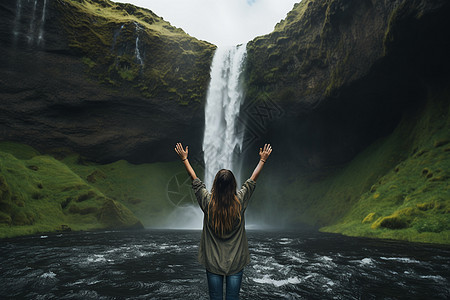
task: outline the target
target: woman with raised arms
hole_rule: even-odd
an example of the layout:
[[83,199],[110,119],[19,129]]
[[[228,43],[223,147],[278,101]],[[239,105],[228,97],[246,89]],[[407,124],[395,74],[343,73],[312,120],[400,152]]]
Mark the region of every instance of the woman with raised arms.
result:
[[206,269],[210,299],[223,299],[223,282],[225,277],[226,287],[226,299],[239,299],[239,294],[244,267],[249,263],[250,258],[245,228],[244,214],[251,196],[256,186],[256,181],[263,167],[272,151],[270,144],[266,144],[259,151],[260,159],[250,178],[246,180],[238,192],[237,185],[234,175],[230,170],[222,169],[217,172],[210,193],[206,188],[205,184],[197,177],[188,159],[188,146],[184,150],[181,143],[177,143],[175,150],[183,162],[188,173],[192,180],[192,186],[199,204],[204,214],[202,233],[198,256],[199,261]]

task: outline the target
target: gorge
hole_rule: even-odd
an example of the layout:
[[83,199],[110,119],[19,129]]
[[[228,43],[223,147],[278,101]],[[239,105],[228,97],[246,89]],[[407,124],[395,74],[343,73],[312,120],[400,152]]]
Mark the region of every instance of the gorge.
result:
[[[208,117],[208,85],[213,84],[214,60],[224,49],[193,38],[147,9],[103,0],[52,0],[18,1],[8,0],[0,3],[0,78],[1,82],[0,143],[0,237],[70,229],[131,228],[157,226],[178,207],[193,202],[189,184],[173,150],[176,141],[188,145],[195,169],[210,182],[212,172],[204,169],[222,150],[239,156],[240,182],[250,175],[261,143],[270,142],[275,151],[259,182],[248,221],[264,220],[267,224],[295,228],[306,224],[327,231],[350,235],[449,244],[450,222],[450,134],[449,127],[450,32],[449,1],[303,0],[267,35],[258,37],[235,49],[241,56],[236,56],[235,67],[246,57],[241,80],[227,85],[241,85],[243,93],[227,97],[237,103],[229,113],[236,115],[229,133],[217,124],[217,132],[204,132]],[[230,159],[212,168],[232,167]],[[213,138],[226,142],[221,148]],[[232,143],[229,134],[239,136]]]

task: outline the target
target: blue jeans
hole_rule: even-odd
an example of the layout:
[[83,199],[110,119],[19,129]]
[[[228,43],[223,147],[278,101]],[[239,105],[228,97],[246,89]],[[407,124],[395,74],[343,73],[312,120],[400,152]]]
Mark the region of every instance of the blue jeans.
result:
[[[207,275],[209,293],[210,299],[215,300],[223,300],[223,282],[224,276],[213,273],[206,271]],[[243,269],[239,272],[231,275],[225,276],[226,280],[226,300],[232,300],[239,299],[239,294],[243,273]]]

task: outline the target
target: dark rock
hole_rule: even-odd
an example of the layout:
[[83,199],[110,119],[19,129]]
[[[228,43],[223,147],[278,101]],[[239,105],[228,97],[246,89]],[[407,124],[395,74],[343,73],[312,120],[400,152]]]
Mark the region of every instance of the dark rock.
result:
[[138,204],[142,202],[143,202],[143,200],[138,198],[130,197],[126,200],[130,203],[134,205]]
[[93,183],[97,182],[97,180],[105,179],[107,176],[106,174],[98,170],[96,170],[87,176],[86,180],[91,183]]
[[426,99],[427,89],[430,85],[444,87],[448,85],[450,65],[450,17],[450,2],[442,0],[387,1],[349,0],[305,1],[296,5],[283,21],[276,26],[274,32],[265,36],[256,38],[248,44],[247,71],[247,92],[244,107],[252,107],[264,103],[259,112],[245,111],[241,113],[248,121],[247,140],[260,143],[270,141],[279,150],[276,164],[290,166],[314,169],[322,169],[347,162],[377,139],[390,134],[398,124],[404,112],[419,107]]
[[[182,140],[199,149],[203,132],[204,103],[209,76],[209,67],[215,47],[211,44],[194,39],[147,10],[107,1],[87,1],[94,5],[113,7],[124,20],[109,20],[100,16],[83,2],[47,0],[45,23],[40,21],[31,26],[33,2],[23,2],[19,18],[15,1],[0,2],[0,75],[2,107],[0,114],[0,139],[22,142],[46,153],[64,148],[80,154],[88,160],[100,162],[108,162],[124,159],[134,163],[173,160],[173,154],[169,151],[177,141]],[[150,19],[159,24],[168,34],[148,29],[146,23]],[[136,39],[138,35],[141,47],[142,65],[136,60]],[[127,16],[127,12],[147,17],[137,23]],[[39,21],[44,7],[42,1],[38,1],[37,9]],[[39,42],[41,28],[44,38]]]
[[73,230],[67,225],[66,224],[62,224],[57,230],[57,231],[62,232],[69,232]]
[[77,197],[76,202],[82,202],[92,198],[96,196],[96,193],[93,191],[89,191],[87,192],[82,194]]
[[72,197],[68,197],[63,201],[61,203],[61,208],[64,209],[65,209],[72,200]]

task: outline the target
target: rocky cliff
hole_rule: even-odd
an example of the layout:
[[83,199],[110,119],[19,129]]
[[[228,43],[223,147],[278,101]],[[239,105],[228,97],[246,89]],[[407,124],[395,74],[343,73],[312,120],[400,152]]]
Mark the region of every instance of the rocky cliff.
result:
[[20,142],[34,147],[43,152],[61,153],[72,152],[80,153],[89,160],[107,162],[123,159],[136,163],[168,160],[174,158],[166,153],[175,142],[182,139],[190,144],[200,145],[203,131],[204,104],[210,65],[215,46],[193,38],[148,10],[125,4],[114,3],[106,0],[36,0],[32,1],[8,0],[0,3],[0,78],[1,84],[0,139]]
[[271,34],[256,38],[248,44],[247,87],[247,102],[264,100],[276,103],[283,115],[270,124],[270,132],[266,135],[281,145],[287,140],[277,133],[282,128],[287,131],[287,136],[299,146],[293,154],[288,146],[283,148],[288,157],[295,159],[303,166],[315,169],[348,161],[373,141],[391,132],[399,123],[403,111],[424,99],[428,83],[438,78],[447,78],[450,60],[447,54],[449,49],[450,24],[446,15],[450,10],[448,1],[326,1],[303,1],[295,6],[286,19],[279,23]]
[[446,1],[353,1],[329,0],[323,1],[303,0],[277,25],[271,34],[256,38],[248,43],[247,80],[247,95],[243,113],[249,127],[247,141],[271,142],[275,149],[267,177],[259,196],[265,199],[269,211],[268,216],[276,216],[275,221],[281,220],[274,212],[278,210],[286,222],[299,221],[319,226],[330,225],[326,230],[354,235],[373,236],[449,243],[450,218],[449,214],[450,198],[448,187],[450,160],[447,144],[450,140],[449,120],[450,44],[450,3]]

